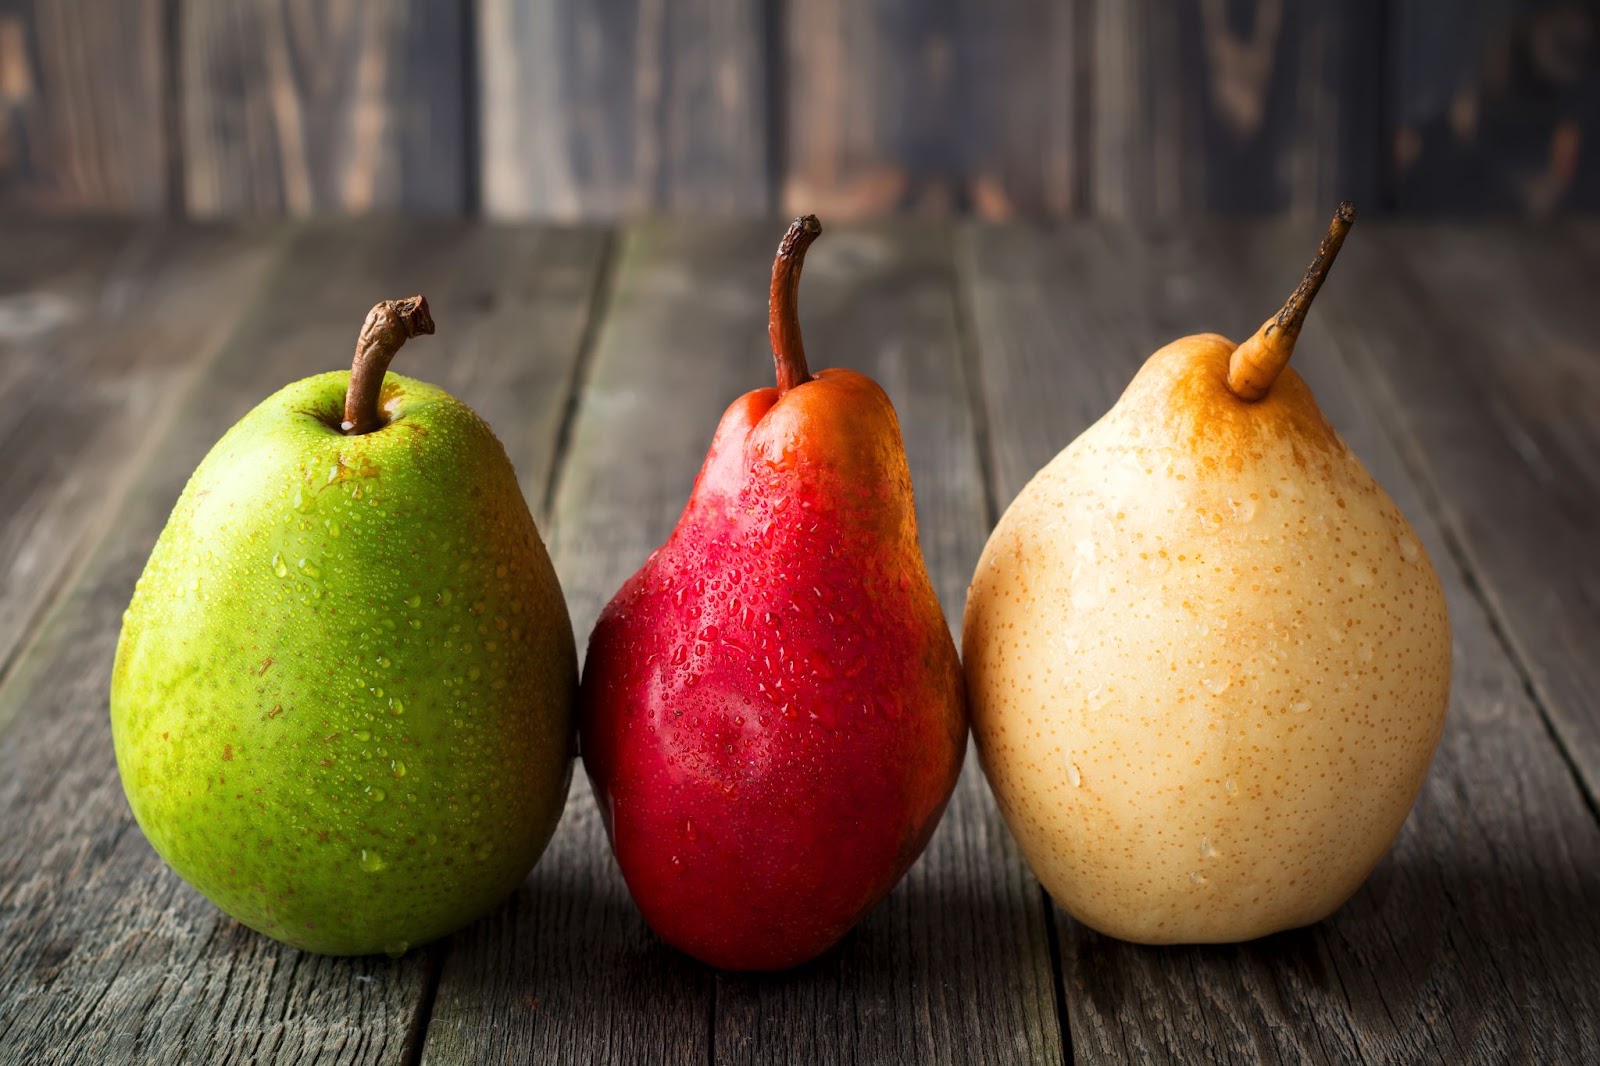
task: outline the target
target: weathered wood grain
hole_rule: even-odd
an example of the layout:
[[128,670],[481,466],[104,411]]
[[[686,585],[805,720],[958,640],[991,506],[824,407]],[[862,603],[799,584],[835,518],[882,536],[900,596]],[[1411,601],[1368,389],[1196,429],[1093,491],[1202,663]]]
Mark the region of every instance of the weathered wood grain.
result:
[[[1435,227],[1408,227],[1381,234],[1355,258],[1357,281],[1330,301],[1326,312],[1339,326],[1340,349],[1375,383],[1374,394],[1395,423],[1461,554],[1495,614],[1560,741],[1582,773],[1590,796],[1600,803],[1600,667],[1593,650],[1600,644],[1600,471],[1600,354],[1591,309],[1596,273],[1582,255],[1550,233],[1504,228],[1473,232]],[[1379,261],[1402,268],[1379,276],[1370,266]]]
[[[136,235],[133,222],[7,215],[0,226],[7,239],[0,241],[0,420],[14,422],[24,416],[50,375],[50,368],[70,351],[74,327],[93,316]],[[65,561],[48,557],[51,539],[31,537],[25,527],[30,515],[22,508],[8,508],[8,520],[0,525],[0,678],[4,673],[41,605],[59,588]],[[0,469],[0,482],[26,464],[10,462]]]
[[173,0],[180,4],[181,123],[186,205],[191,216],[391,211],[457,212],[465,208],[467,172],[465,33],[463,5],[417,0]]
[[131,241],[139,227],[133,219],[46,215],[0,208],[0,292],[7,300],[4,322],[9,342],[16,342],[19,335],[36,336],[72,319],[62,301],[46,298],[42,307],[25,293],[62,290],[61,295],[81,299],[101,285],[117,253]]
[[[0,454],[18,458],[0,467],[0,593],[0,668],[7,666],[33,622],[100,534],[127,486],[128,477],[167,422],[191,383],[226,338],[271,257],[271,243],[263,235],[230,228],[146,228],[133,235],[121,224],[94,223],[72,227],[17,225],[14,242],[0,247]],[[83,250],[70,269],[56,270],[51,260],[71,245]]]
[[[422,1013],[438,963],[438,951],[414,953],[403,960],[321,958],[286,948],[236,925],[165,869],[134,826],[118,782],[106,720],[106,693],[120,614],[143,562],[190,470],[228,426],[282,383],[344,363],[365,308],[381,295],[422,290],[430,296],[441,333],[403,353],[404,370],[423,379],[454,381],[463,400],[509,416],[501,394],[525,377],[547,339],[560,360],[559,338],[530,333],[528,322],[553,324],[547,300],[581,302],[595,266],[598,236],[489,232],[478,226],[409,224],[320,227],[301,236],[186,403],[118,512],[115,526],[0,692],[0,719],[13,719],[0,745],[0,818],[10,827],[0,845],[0,1061],[303,1062],[412,1062],[420,1050]],[[555,426],[565,388],[527,397],[533,425]],[[543,470],[550,460],[523,444],[527,467]],[[517,278],[502,272],[507,261],[525,264]]]
[[6,355],[0,362],[0,415],[33,394],[48,364],[59,354],[59,347],[68,328],[91,313],[114,273],[122,253],[134,239],[135,227],[131,222],[7,214],[0,217],[0,348]]
[[[1238,946],[1149,949],[1103,938],[1061,916],[1064,982],[1075,1056],[1079,1061],[1578,1061],[1600,1052],[1594,1012],[1599,988],[1600,832],[1484,610],[1470,590],[1375,401],[1344,362],[1346,322],[1327,311],[1332,296],[1366,273],[1375,289],[1395,283],[1382,262],[1340,263],[1302,338],[1295,364],[1314,386],[1324,410],[1414,523],[1444,581],[1456,637],[1455,689],[1444,739],[1422,796],[1390,856],[1339,914],[1313,927]],[[1031,473],[1109,406],[1151,349],[1177,335],[1209,328],[1242,337],[1273,309],[1296,279],[1314,233],[1285,238],[1211,227],[1191,237],[1145,241],[1106,227],[1078,227],[1054,237],[1012,229],[977,232],[968,272],[1000,499],[1009,500]]]
[[[718,975],[715,1062],[764,1064],[850,1062],[987,1063],[1063,1061],[1044,902],[998,815],[974,756],[970,754],[956,793],[926,852],[895,891],[834,951],[792,973],[773,977]],[[953,629],[958,629],[967,585],[988,529],[985,489],[959,329],[951,239],[945,227],[899,225],[826,231],[810,254],[801,295],[808,356],[814,366],[847,366],[873,376],[896,404],[911,466],[924,556]],[[759,384],[766,370],[757,363],[740,376],[746,383]]]
[[3,0],[0,4],[0,202],[37,209],[162,212],[169,204],[169,143],[165,109],[168,87],[163,1],[159,0]]
[[862,217],[907,209],[929,213],[971,211],[988,218],[1068,214],[1079,201],[1080,15],[1088,0],[1043,4],[1020,0],[991,3],[968,0],[922,3],[911,0],[826,0],[784,5],[784,82],[780,88],[785,142],[782,200],[787,211],[815,211],[832,218]]
[[1234,213],[1288,213],[1321,217],[1327,205],[1345,197],[1365,203],[1379,185],[1378,143],[1382,114],[1379,86],[1383,8],[1380,0],[1328,5],[1311,0],[1183,0],[1179,3],[1109,0],[1094,5],[1088,152],[1092,174],[1087,193],[1091,213],[1117,219],[1173,218],[1200,209]]
[[534,0],[481,0],[478,15],[478,92],[482,119],[482,203],[487,214],[498,217],[613,217],[663,210],[715,215],[760,213],[770,205],[770,178],[764,62],[765,6],[755,0],[688,0],[668,5],[664,0]]
[[1592,144],[1600,137],[1600,15],[1591,5],[1515,0],[1482,0],[1444,5],[1422,0],[1389,0],[1393,30],[1389,48],[1388,116],[1391,141],[1384,150],[1392,178],[1395,208],[1406,213],[1434,215],[1505,214],[1544,216],[1558,210],[1600,207],[1600,161]]

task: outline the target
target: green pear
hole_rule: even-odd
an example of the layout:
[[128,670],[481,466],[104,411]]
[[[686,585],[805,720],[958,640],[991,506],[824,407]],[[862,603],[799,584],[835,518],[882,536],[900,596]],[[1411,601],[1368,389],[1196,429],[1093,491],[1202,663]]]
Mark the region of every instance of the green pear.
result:
[[124,617],[111,686],[110,711],[118,766],[132,810],[155,850],[184,878],[239,922],[288,944],[326,954],[397,953],[460,928],[512,892],[542,853],[562,812],[574,754],[575,649],[562,591],[501,444],[473,410],[436,387],[385,372],[406,337],[434,331],[425,299],[379,303],[362,328],[353,369],[299,380],[267,399],[230,430],[196,469],[159,538]]
[[1439,580],[1408,521],[1323,417],[1305,383],[1286,365],[1308,309],[1354,216],[1345,203],[1302,284],[1285,307],[1242,345],[1210,333],[1181,339],[1153,354],[1114,407],[1035,476],[1004,514],[980,558],[965,610],[964,653],[976,745],[1004,816],[1043,885],[1075,918],[1104,933],[1145,943],[1238,941],[1318,921],[1352,895],[1392,842],[1421,788],[1444,722],[1451,674],[1451,629]]

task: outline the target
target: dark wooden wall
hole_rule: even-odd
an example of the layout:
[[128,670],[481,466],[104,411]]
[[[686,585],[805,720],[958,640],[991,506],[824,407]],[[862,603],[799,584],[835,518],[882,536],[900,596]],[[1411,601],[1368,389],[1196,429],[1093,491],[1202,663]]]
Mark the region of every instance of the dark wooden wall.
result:
[[413,211],[563,218],[631,216],[656,211],[738,214],[809,209],[835,217],[913,210],[1015,216],[1169,217],[1188,211],[1321,214],[1341,195],[1401,212],[1538,215],[1600,203],[1600,0],[658,0],[0,0],[0,204],[27,209],[181,213],[190,215]]

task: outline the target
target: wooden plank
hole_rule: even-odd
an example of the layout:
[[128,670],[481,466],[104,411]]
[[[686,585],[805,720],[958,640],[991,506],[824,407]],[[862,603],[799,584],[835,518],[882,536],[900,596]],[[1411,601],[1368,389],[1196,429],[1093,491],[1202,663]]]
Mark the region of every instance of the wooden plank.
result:
[[1562,745],[1579,768],[1591,797],[1600,800],[1600,668],[1593,651],[1600,639],[1600,505],[1600,424],[1600,349],[1593,331],[1594,269],[1584,256],[1549,233],[1502,229],[1479,231],[1415,227],[1385,233],[1362,252],[1365,259],[1406,264],[1396,284],[1383,289],[1366,285],[1330,302],[1328,310],[1354,363],[1374,380],[1387,416],[1395,422],[1424,481],[1435,495],[1451,537],[1497,617]]
[[1089,153],[1092,172],[1088,196],[1091,214],[1120,219],[1175,218],[1198,209],[1235,213],[1290,213],[1321,218],[1328,205],[1344,197],[1366,203],[1378,189],[1381,106],[1374,52],[1382,38],[1382,0],[1327,5],[1313,0],[1259,0],[1252,4],[1213,0],[1098,2],[1093,15],[1093,53]]
[[[92,318],[136,233],[132,222],[8,215],[2,224],[6,239],[0,242],[0,420],[14,421],[24,416],[84,319]],[[0,678],[27,634],[29,624],[61,579],[62,561],[40,560],[37,552],[51,548],[48,537],[41,542],[25,535],[26,513],[6,507],[7,521],[0,525]],[[0,472],[1,483],[23,464],[7,464]]]
[[[231,228],[147,228],[130,238],[127,226],[100,224],[70,227],[77,236],[103,235],[104,240],[84,243],[97,265],[70,275],[52,270],[50,260],[72,242],[59,239],[68,228],[57,222],[46,228],[31,225],[0,253],[0,285],[13,278],[23,286],[0,297],[0,453],[19,458],[0,468],[0,589],[0,666],[8,665],[31,625],[105,527],[149,441],[164,427],[193,381],[227,337],[272,256],[263,234]],[[41,256],[36,273],[26,264]]]
[[0,219],[0,308],[0,418],[28,400],[69,336],[73,326],[92,315],[122,256],[136,235],[132,222],[7,214]]
[[1405,213],[1442,215],[1507,214],[1542,216],[1563,209],[1593,209],[1600,204],[1600,172],[1592,145],[1600,138],[1600,85],[1593,76],[1595,39],[1600,27],[1595,10],[1584,5],[1539,3],[1528,0],[1480,0],[1444,5],[1422,0],[1394,0],[1388,62],[1388,126],[1392,139],[1385,152],[1396,208]]
[[0,0],[0,202],[36,209],[161,212],[168,205],[167,63],[164,3],[160,0],[88,0],[71,4],[44,0]]
[[[1383,314],[1353,296],[1396,284],[1380,256],[1341,263],[1306,327],[1296,360],[1329,417],[1406,512],[1438,567],[1451,605],[1457,651],[1451,715],[1430,778],[1395,848],[1349,905],[1318,926],[1235,946],[1151,949],[1102,938],[1060,915],[1066,998],[1076,1059],[1086,1062],[1202,1058],[1211,1061],[1580,1061],[1600,1052],[1594,1009],[1600,1001],[1600,882],[1600,831],[1497,636],[1394,444],[1376,402],[1345,363],[1347,318],[1329,312],[1335,297],[1369,317]],[[1270,312],[1302,268],[1309,236],[1210,228],[1190,237],[1145,242],[1110,227],[1079,227],[1055,237],[1015,230],[983,230],[975,235],[968,275],[1000,498],[1008,501],[1036,469],[1111,404],[1150,349],[1183,333],[1215,328],[1241,337]],[[1372,237],[1359,230],[1346,255]],[[1394,327],[1378,317],[1375,334]]]
[[[138,227],[132,219],[55,216],[0,208],[0,293],[6,300],[5,323],[8,343],[17,343],[23,336],[38,337],[80,317],[71,313],[65,304],[86,301],[102,285],[117,255],[134,236]],[[50,293],[39,307],[37,293]]]
[[465,20],[462,5],[415,0],[174,0],[180,4],[181,121],[187,211],[196,216],[245,213],[294,214],[387,211],[459,212],[466,206]]
[[480,0],[478,18],[482,147],[482,200],[486,213],[500,217],[610,217],[664,210],[716,215],[761,212],[770,204],[765,66],[765,6],[755,0],[694,0],[668,5],[662,0],[536,0]]
[[[212,370],[198,384],[118,513],[116,525],[0,693],[0,716],[16,718],[0,746],[0,814],[12,828],[0,845],[0,1062],[35,1062],[69,1049],[77,1061],[242,1062],[251,1061],[412,1062],[420,1048],[424,1004],[437,970],[439,951],[415,953],[401,960],[324,958],[285,948],[229,920],[162,866],[133,824],[120,789],[103,716],[119,616],[171,504],[194,466],[225,428],[282,383],[345,363],[363,310],[382,295],[421,289],[429,295],[442,332],[403,354],[405,371],[456,385],[462,398],[499,419],[515,415],[504,394],[571,371],[560,366],[573,328],[559,306],[583,301],[597,260],[599,237],[412,222],[320,227],[302,235],[252,306]],[[566,390],[552,387],[549,395],[523,396],[533,426],[556,427]],[[524,472],[548,468],[549,457],[523,441]],[[530,332],[530,323],[552,327],[552,337]]]
[[1042,5],[1021,0],[992,3],[964,0],[930,4],[907,0],[829,1],[786,5],[783,120],[786,165],[782,198],[789,212],[817,211],[827,218],[858,217],[909,209],[935,213],[966,209],[988,218],[1069,214],[1079,203],[1079,22],[1089,0]]
[[[743,1063],[893,1062],[960,1063],[1061,1062],[1063,1057],[1044,902],[1000,818],[971,752],[954,796],[927,850],[900,885],[836,950],[782,978],[718,975],[715,1061]],[[814,365],[848,366],[875,377],[896,404],[912,470],[923,552],[953,630],[958,630],[966,589],[989,526],[976,427],[959,334],[950,234],[945,227],[897,225],[827,231],[810,253],[801,296],[809,357]],[[758,363],[740,375],[746,382],[761,383]]]

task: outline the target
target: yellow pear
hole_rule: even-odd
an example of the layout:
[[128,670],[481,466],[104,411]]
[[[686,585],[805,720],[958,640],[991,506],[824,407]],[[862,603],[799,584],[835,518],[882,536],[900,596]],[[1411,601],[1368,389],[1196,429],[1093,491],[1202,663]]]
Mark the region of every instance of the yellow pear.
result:
[[1043,886],[1073,917],[1106,934],[1142,943],[1235,942],[1319,921],[1351,896],[1392,843],[1419,791],[1444,724],[1451,671],[1450,626],[1438,577],[1409,523],[1320,413],[1307,386],[1287,364],[1307,310],[1354,218],[1342,203],[1310,269],[1289,302],[1241,346],[1212,333],[1182,338],[1153,354],[1114,407],[1037,474],[1004,514],[980,558],[965,607],[964,652],[976,746],[1004,817]]

